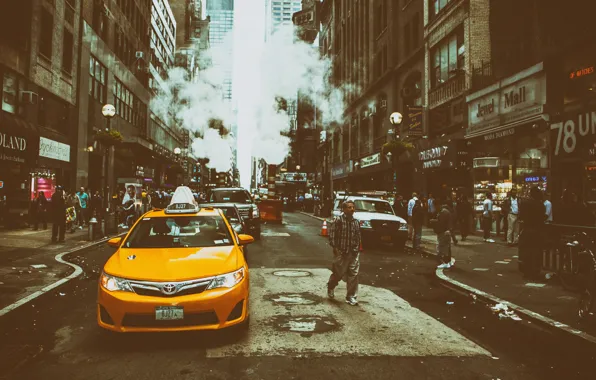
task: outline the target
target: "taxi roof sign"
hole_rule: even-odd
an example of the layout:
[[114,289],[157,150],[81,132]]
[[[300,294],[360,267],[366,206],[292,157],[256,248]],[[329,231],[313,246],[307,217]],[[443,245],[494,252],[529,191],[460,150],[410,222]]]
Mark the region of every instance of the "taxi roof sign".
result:
[[186,186],[181,186],[176,189],[173,195],[170,204],[164,212],[167,214],[182,213],[195,213],[199,211],[199,207],[192,193],[191,189]]

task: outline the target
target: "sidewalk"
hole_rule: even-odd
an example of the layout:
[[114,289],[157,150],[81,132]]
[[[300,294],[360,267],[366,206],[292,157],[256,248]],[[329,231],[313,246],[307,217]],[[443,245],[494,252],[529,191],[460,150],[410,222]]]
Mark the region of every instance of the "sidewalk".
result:
[[[533,282],[527,281],[519,271],[517,262],[518,252],[517,247],[510,247],[499,237],[492,237],[496,243],[485,243],[480,233],[468,237],[466,241],[461,241],[461,236],[457,234],[458,244],[452,246],[452,256],[456,261],[453,269],[437,270],[437,278],[447,286],[463,293],[479,295],[491,303],[506,302],[512,309],[516,304],[518,314],[522,319],[533,320],[574,334],[596,343],[596,320],[580,321],[577,312],[579,294],[567,291],[557,283],[556,277],[549,281]],[[425,252],[436,255],[436,235],[430,228],[423,228],[422,248]],[[406,245],[411,247],[411,240]],[[312,217],[312,214],[303,213]]]
[[88,228],[78,229],[73,233],[66,232],[65,243],[51,243],[51,223],[46,230],[34,231],[30,229],[6,230],[0,230],[0,309],[43,288],[48,285],[66,276],[72,272],[72,268],[55,260],[56,255],[86,247],[93,243],[88,240]]

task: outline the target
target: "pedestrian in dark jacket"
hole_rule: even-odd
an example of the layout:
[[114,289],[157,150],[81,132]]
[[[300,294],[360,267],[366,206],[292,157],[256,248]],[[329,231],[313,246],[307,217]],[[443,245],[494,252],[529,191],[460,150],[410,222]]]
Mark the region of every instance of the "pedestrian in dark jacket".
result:
[[472,214],[473,209],[471,204],[466,196],[462,194],[459,199],[456,206],[457,212],[457,216],[459,220],[459,224],[461,236],[461,240],[464,242],[469,234],[470,224],[470,218]]
[[397,195],[394,202],[393,206],[396,216],[400,217],[405,220],[407,221],[408,219],[407,205],[405,201],[404,200],[402,195]]
[[35,201],[36,203],[37,214],[35,220],[34,230],[38,230],[38,227],[40,223],[43,225],[43,229],[46,230],[47,228],[47,212],[48,202],[43,191],[40,191]]
[[422,233],[422,227],[424,223],[424,218],[425,212],[423,206],[423,201],[417,199],[413,208],[412,213],[412,224],[414,237],[413,240],[413,247],[415,251],[420,249]]
[[454,264],[455,260],[452,260],[451,251],[452,217],[449,204],[446,202],[441,205],[436,224],[435,231],[437,234],[437,252],[443,263],[438,266],[439,269],[449,269]]
[[57,186],[56,190],[51,199],[51,217],[53,225],[52,228],[52,242],[56,242],[58,237],[60,242],[64,242],[65,238],[66,216],[66,205],[64,196],[64,192],[61,186]]
[[520,204],[519,211],[519,216],[523,224],[523,230],[519,238],[518,258],[519,264],[519,268],[526,277],[534,279],[538,277],[541,271],[542,257],[542,252],[544,237],[544,224],[546,220],[546,215],[542,192],[539,188],[533,187],[530,191],[530,199]]

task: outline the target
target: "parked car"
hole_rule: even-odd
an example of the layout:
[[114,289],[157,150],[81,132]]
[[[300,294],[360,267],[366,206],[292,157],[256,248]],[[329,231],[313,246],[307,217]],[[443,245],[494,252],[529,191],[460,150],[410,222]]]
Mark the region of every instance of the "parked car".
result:
[[344,201],[353,201],[355,205],[355,211],[354,216],[359,222],[362,235],[363,245],[373,245],[379,243],[392,243],[398,250],[403,250],[408,237],[407,221],[396,215],[394,210],[389,202],[382,199],[376,198],[357,196],[346,196],[335,198],[332,215],[334,217],[341,215],[341,208]]
[[242,188],[216,188],[211,190],[208,199],[209,204],[228,203],[235,204],[248,229],[247,233],[256,239],[260,239],[261,229],[261,222],[259,210],[257,205],[252,198],[249,192]]

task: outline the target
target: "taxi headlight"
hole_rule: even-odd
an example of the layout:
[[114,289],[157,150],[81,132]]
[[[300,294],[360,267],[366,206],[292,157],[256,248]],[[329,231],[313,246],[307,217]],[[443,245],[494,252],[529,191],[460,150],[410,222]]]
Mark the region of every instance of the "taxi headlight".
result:
[[103,288],[111,292],[118,291],[133,292],[133,290],[128,282],[124,279],[109,275],[103,272],[100,278],[100,283]]
[[207,288],[207,290],[218,288],[232,288],[244,279],[245,273],[244,267],[239,269],[239,270],[219,276],[215,277],[211,282]]
[[372,226],[370,222],[371,221],[366,220],[362,220],[358,223],[360,224],[360,228],[372,228]]

